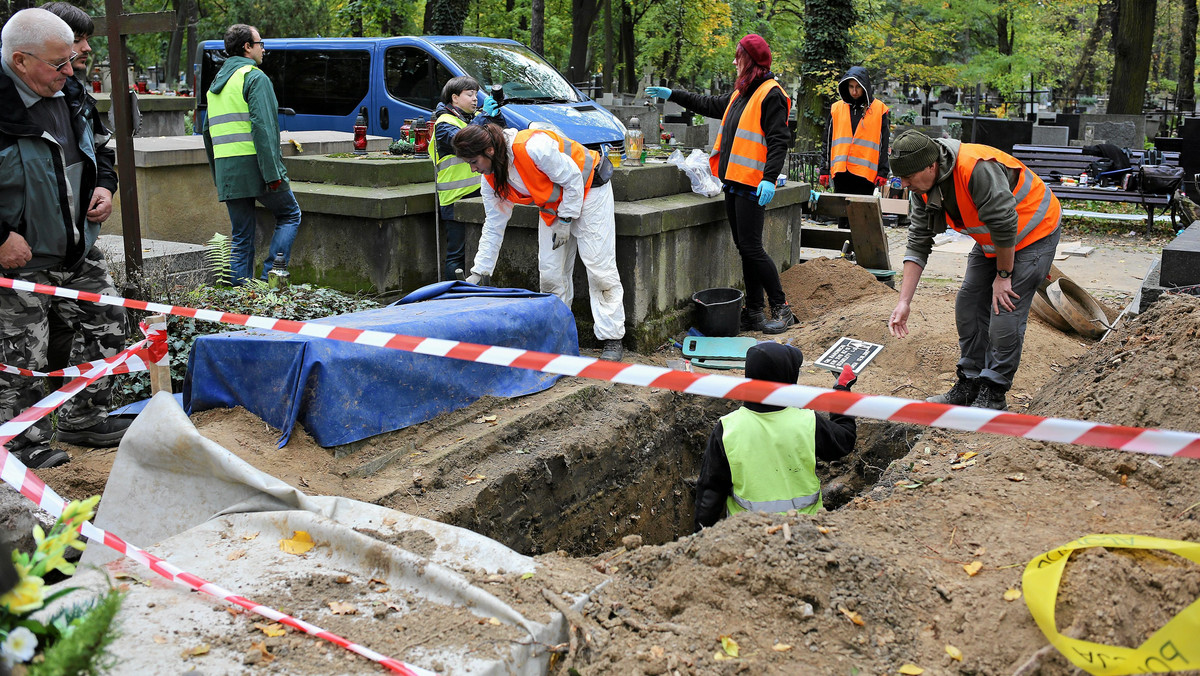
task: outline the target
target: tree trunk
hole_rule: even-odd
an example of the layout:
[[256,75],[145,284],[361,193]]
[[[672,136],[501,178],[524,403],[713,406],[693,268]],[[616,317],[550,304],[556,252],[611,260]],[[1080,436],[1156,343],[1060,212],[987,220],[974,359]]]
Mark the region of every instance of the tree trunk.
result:
[[1082,82],[1088,71],[1097,47],[1103,35],[1107,32],[1112,30],[1113,7],[1112,0],[1100,0],[1097,9],[1097,16],[1086,41],[1081,51],[1080,58],[1066,86],[1065,97],[1069,99],[1077,98]]
[[997,11],[997,20],[996,18],[998,51],[1001,55],[1008,56],[1012,55],[1013,43],[1015,39],[1015,28],[1011,28],[1011,13],[1010,9],[1003,1]]
[[[190,14],[190,0],[173,0],[172,5],[176,15],[175,25],[170,36],[166,54],[165,69],[162,80],[168,87],[176,80],[179,72],[180,56],[184,34],[187,27]],[[178,89],[181,83],[175,83],[174,89]]]
[[613,46],[612,23],[612,4],[613,0],[604,0],[604,87],[606,92],[612,92],[613,88],[615,64]]
[[1182,35],[1180,53],[1179,82],[1177,95],[1180,110],[1195,111],[1195,88],[1194,84],[1195,72],[1196,40],[1198,25],[1200,18],[1197,8],[1197,0],[1183,0]]
[[581,82],[588,79],[589,71],[587,62],[590,33],[596,17],[598,8],[598,0],[572,0],[572,34],[567,76],[572,83]]
[[633,19],[630,4],[631,0],[622,0],[621,5],[622,14],[620,23],[619,40],[623,63],[622,76],[620,86],[621,91],[637,94],[638,77],[636,71],[636,48]]
[[459,35],[463,34],[465,20],[469,10],[469,0],[428,0],[426,5],[424,19],[424,33],[432,35]]
[[1117,0],[1117,12],[1113,35],[1114,68],[1107,113],[1112,114],[1142,114],[1149,69],[1155,23],[1157,0]]
[[530,29],[531,33],[530,42],[530,48],[539,55],[544,55],[544,0],[532,0],[531,5],[531,18]]

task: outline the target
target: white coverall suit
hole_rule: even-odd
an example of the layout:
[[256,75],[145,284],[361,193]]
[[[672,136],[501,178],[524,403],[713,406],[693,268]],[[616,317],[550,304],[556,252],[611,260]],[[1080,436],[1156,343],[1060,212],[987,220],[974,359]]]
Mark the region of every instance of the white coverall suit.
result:
[[[556,141],[547,134],[534,134],[526,144],[526,150],[536,166],[554,183],[563,188],[558,212],[560,216],[572,219],[569,242],[553,250],[551,228],[538,220],[539,277],[540,291],[554,294],[570,308],[574,296],[573,271],[577,251],[587,270],[595,336],[600,340],[621,340],[625,332],[625,314],[623,304],[623,290],[615,259],[615,213],[611,182],[591,189],[584,197],[584,180],[579,167],[570,156],[561,152]],[[481,190],[486,216],[471,273],[490,276],[494,270],[506,227],[512,213],[513,203],[498,196],[485,176],[481,178]],[[504,129],[508,150],[508,180],[510,188],[523,195],[529,195],[525,183],[512,161],[512,147],[517,130]]]

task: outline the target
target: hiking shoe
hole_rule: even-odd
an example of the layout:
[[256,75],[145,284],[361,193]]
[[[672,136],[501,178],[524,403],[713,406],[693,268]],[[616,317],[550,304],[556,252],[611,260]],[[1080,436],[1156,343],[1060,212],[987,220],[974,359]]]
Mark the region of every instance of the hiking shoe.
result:
[[740,326],[741,331],[762,331],[766,321],[766,317],[764,312],[761,308],[753,310],[745,307],[741,309]]
[[1006,389],[999,385],[985,379],[981,379],[979,390],[977,396],[971,404],[972,407],[993,409],[998,410],[1007,410],[1005,393]]
[[126,417],[109,416],[103,421],[81,430],[70,430],[58,428],[57,441],[82,446],[101,448],[114,447],[118,445],[126,430],[130,425],[133,419]]
[[623,357],[623,346],[621,340],[614,339],[603,341],[603,349],[600,358],[607,361],[621,361]]
[[45,446],[31,446],[12,452],[28,469],[42,469],[56,467],[70,462],[71,458],[66,451]]
[[797,321],[788,303],[771,308],[771,318],[765,321],[762,329],[763,333],[770,334],[778,334],[783,332],[797,323]]
[[981,378],[966,378],[961,369],[958,369],[958,381],[947,393],[928,398],[926,401],[933,403],[966,406],[972,405],[980,393],[981,385]]

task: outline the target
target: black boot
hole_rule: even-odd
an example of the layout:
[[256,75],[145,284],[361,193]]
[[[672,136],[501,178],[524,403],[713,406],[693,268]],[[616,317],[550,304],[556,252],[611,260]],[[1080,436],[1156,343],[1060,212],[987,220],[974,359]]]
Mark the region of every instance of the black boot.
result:
[[1006,394],[1006,388],[986,379],[981,378],[979,390],[977,396],[971,404],[972,407],[987,408],[998,410],[1007,410],[1005,392]]
[[764,323],[763,332],[769,334],[777,334],[782,333],[797,323],[797,321],[791,309],[789,304],[785,303],[771,308],[771,318]]
[[741,331],[763,331],[766,320],[765,313],[761,308],[754,310],[744,307],[741,309],[740,326]]
[[959,367],[957,382],[947,393],[928,398],[927,401],[933,403],[947,404],[965,406],[973,405],[980,392],[981,384],[981,378],[967,378]]

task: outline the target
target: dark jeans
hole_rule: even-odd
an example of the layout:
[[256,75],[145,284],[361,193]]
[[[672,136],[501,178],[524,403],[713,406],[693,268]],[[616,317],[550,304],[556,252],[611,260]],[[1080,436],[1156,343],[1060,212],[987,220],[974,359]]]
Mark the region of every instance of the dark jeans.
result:
[[466,243],[466,228],[465,224],[454,219],[454,204],[439,207],[439,214],[442,228],[445,233],[446,243],[443,281],[455,279],[455,269],[468,270],[465,261]]
[[992,284],[996,277],[996,259],[986,257],[977,243],[970,252],[962,286],[956,298],[956,319],[961,355],[958,365],[967,378],[983,377],[1006,390],[1010,388],[1019,365],[1028,317],[1033,299],[1040,284],[1048,274],[1061,231],[1057,229],[1044,238],[1016,252],[1012,279],[1012,290],[1021,297],[1014,301],[1014,310],[992,314]]
[[777,267],[763,247],[762,238],[766,210],[758,204],[756,200],[732,193],[725,192],[725,206],[734,242],[742,261],[744,282],[746,288],[745,305],[748,310],[762,310],[764,290],[771,307],[779,306],[786,303]]
[[[849,172],[842,172],[832,176],[832,187],[835,192],[844,194],[867,195],[873,194],[875,187],[873,182]],[[849,220],[845,217],[839,217],[838,224],[839,229],[849,229]]]
[[290,259],[290,252],[301,222],[301,211],[291,189],[276,191],[270,191],[255,198],[244,198],[232,199],[225,202],[231,221],[232,236],[231,246],[232,250],[231,273],[233,285],[241,285],[247,278],[253,278],[255,267],[255,248],[254,243],[257,224],[255,210],[256,201],[272,212],[276,222],[262,271],[262,279],[266,279],[277,254],[282,253],[286,264]]

